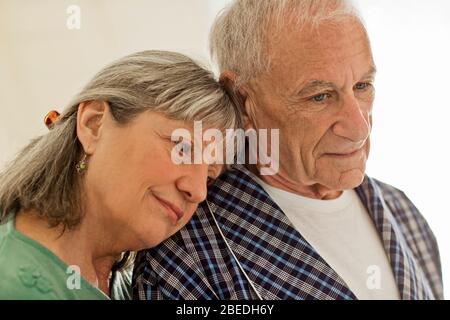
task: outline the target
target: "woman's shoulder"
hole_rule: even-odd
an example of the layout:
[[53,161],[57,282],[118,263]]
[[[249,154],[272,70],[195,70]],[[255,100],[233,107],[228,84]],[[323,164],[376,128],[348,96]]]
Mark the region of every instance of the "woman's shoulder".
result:
[[55,278],[47,275],[40,266],[29,264],[18,265],[12,264],[6,264],[0,260],[0,275],[2,279],[0,286],[0,299],[30,299],[35,300],[46,299],[58,299],[59,297],[58,293],[54,286],[53,286]]
[[13,221],[9,220],[0,225],[0,299],[29,299],[34,300],[43,299],[47,300],[60,299],[101,299],[102,295],[89,288],[84,287],[85,282],[81,281],[80,275],[66,265],[49,251],[38,243],[14,230]]
[[47,299],[56,298],[54,290],[52,290],[52,284],[58,273],[55,274],[55,269],[41,253],[37,252],[35,248],[12,232],[9,225],[10,221],[7,221],[0,225],[0,274],[1,280],[0,289],[0,299]]

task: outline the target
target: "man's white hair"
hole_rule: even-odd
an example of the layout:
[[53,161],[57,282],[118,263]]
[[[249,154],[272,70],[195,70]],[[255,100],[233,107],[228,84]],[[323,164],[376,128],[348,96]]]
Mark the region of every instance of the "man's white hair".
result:
[[298,28],[308,25],[315,27],[325,22],[338,22],[350,16],[355,18],[363,24],[350,0],[234,0],[231,4],[221,11],[214,23],[210,35],[210,49],[211,57],[218,65],[220,72],[231,71],[237,75],[237,85],[244,84],[270,68],[270,58],[265,52],[268,36],[274,36],[284,25],[293,24]]

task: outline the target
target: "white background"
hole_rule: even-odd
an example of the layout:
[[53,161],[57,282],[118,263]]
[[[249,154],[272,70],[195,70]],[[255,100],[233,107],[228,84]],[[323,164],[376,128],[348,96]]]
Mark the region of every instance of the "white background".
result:
[[445,289],[450,289],[450,186],[450,16],[450,0],[361,0],[357,2],[367,24],[378,72],[376,83],[377,94],[374,109],[374,129],[372,135],[372,149],[368,167],[368,174],[402,189],[415,204],[428,221],[438,240],[443,268]]
[[[148,49],[163,49],[180,51],[207,62],[207,36],[212,19],[228,0],[98,0],[94,1],[84,0],[0,0],[0,167],[13,158],[14,154],[33,137],[47,130],[41,121],[48,110],[55,108],[61,110],[70,99],[92,75],[107,63],[128,53]],[[357,3],[367,23],[376,62],[379,71],[376,84],[377,94],[374,111],[374,130],[372,136],[372,151],[368,166],[368,174],[404,190],[422,212],[436,234],[440,247],[446,289],[450,287],[450,210],[448,202],[450,190],[450,148],[448,128],[450,123],[450,0],[358,0]],[[66,26],[67,7],[72,4],[81,6],[81,30],[68,30]]]

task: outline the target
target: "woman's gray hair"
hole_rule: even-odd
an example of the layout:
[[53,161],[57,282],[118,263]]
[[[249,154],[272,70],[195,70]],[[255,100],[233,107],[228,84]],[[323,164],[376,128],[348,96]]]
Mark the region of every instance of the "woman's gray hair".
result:
[[82,219],[82,177],[76,172],[76,165],[84,154],[83,148],[78,140],[76,130],[78,106],[81,102],[94,101],[106,101],[113,118],[120,124],[125,125],[140,114],[148,110],[157,111],[172,119],[188,121],[202,121],[211,126],[221,129],[241,127],[241,121],[236,107],[221,85],[214,78],[213,74],[182,54],[162,51],[145,51],[130,55],[115,62],[100,71],[73,100],[54,124],[49,132],[31,141],[5,169],[0,175],[0,222],[11,212],[21,210],[35,210],[53,226],[62,225],[66,228],[74,228]]
[[214,23],[210,35],[210,51],[212,59],[217,63],[220,71],[233,71],[237,76],[237,86],[247,82],[270,69],[270,57],[266,53],[267,38],[275,36],[283,26],[294,23],[296,27],[300,29],[306,25],[317,26],[324,22],[338,22],[349,15],[361,21],[355,8],[349,0],[234,0],[231,4],[221,11]]

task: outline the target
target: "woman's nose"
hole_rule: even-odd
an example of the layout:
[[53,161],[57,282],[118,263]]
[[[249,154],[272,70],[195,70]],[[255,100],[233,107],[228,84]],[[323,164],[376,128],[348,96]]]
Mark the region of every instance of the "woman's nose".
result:
[[208,169],[208,165],[204,164],[191,164],[185,165],[182,176],[177,180],[177,187],[184,195],[189,202],[195,203],[199,203],[205,200],[207,195],[207,185]]

